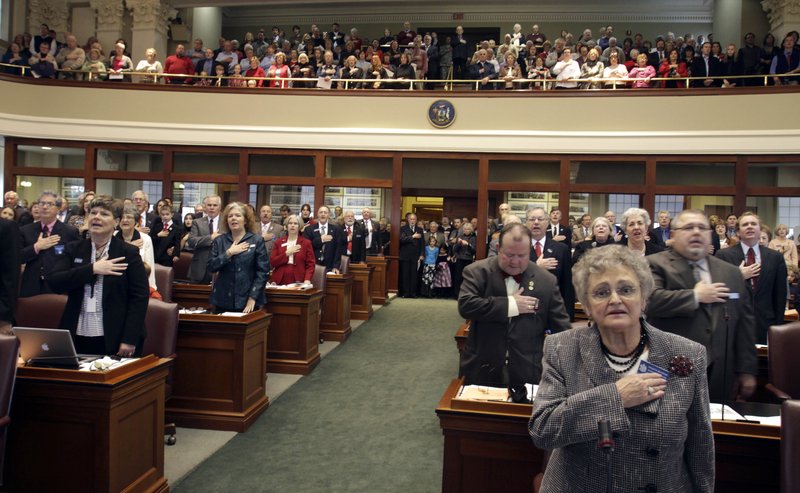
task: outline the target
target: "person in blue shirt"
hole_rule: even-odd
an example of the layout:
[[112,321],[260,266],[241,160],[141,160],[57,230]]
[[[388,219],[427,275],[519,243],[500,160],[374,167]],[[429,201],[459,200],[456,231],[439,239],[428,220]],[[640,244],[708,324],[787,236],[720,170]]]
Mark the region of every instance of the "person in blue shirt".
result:
[[422,278],[422,295],[429,298],[432,297],[433,281],[440,249],[436,235],[431,235],[424,251],[424,264]]

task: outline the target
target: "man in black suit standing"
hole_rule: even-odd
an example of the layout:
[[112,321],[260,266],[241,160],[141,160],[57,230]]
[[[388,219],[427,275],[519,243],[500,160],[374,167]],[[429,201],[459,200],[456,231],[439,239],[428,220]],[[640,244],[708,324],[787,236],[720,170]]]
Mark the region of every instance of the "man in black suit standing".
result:
[[546,233],[548,238],[565,245],[568,249],[571,248],[572,233],[571,229],[560,224],[562,216],[560,209],[557,207],[552,207],[550,213],[550,222],[547,227]]
[[383,246],[381,241],[380,228],[379,223],[373,219],[371,209],[367,208],[362,208],[362,219],[360,223],[364,231],[366,256],[375,256],[383,253]]
[[424,258],[424,244],[423,237],[424,233],[421,227],[417,226],[417,216],[412,213],[407,215],[407,224],[400,229],[400,252],[399,256],[400,268],[400,288],[399,293],[401,297],[410,298],[416,297],[419,280],[419,264]]
[[691,87],[720,87],[722,84],[722,79],[713,79],[710,77],[722,77],[722,63],[715,57],[711,55],[711,43],[705,41],[701,48],[701,56],[695,58],[691,64],[691,73],[693,77],[707,77],[709,78],[692,80]]
[[541,208],[534,208],[526,211],[526,224],[531,233],[532,245],[529,259],[556,277],[560,293],[570,320],[574,319],[574,312],[575,296],[572,284],[570,248],[563,244],[554,240],[545,234],[545,225],[547,218],[545,210]]
[[328,207],[323,205],[319,209],[317,215],[317,223],[305,228],[303,235],[312,242],[316,264],[325,266],[326,272],[339,273],[340,261],[342,253],[342,249],[343,233],[340,227],[329,221],[330,212]]
[[355,220],[354,212],[351,210],[345,210],[343,214],[343,222],[342,226],[344,234],[342,236],[341,254],[348,257],[351,263],[363,263],[366,258],[365,249],[366,251],[366,242],[363,226]]
[[140,223],[137,229],[143,234],[149,234],[154,222],[158,217],[157,213],[149,212],[150,203],[147,196],[143,190],[137,190],[132,195],[132,200],[141,217]]
[[673,242],[671,238],[670,225],[671,219],[668,211],[663,210],[658,212],[658,225],[652,229],[649,236],[651,242],[665,248],[665,249],[671,247]]
[[80,238],[78,230],[57,220],[56,216],[58,211],[58,196],[54,191],[45,190],[40,195],[38,201],[40,212],[40,221],[23,226],[20,230],[21,246],[21,262],[25,265],[20,288],[20,297],[28,297],[52,292],[46,282],[47,276],[51,273],[55,263],[64,253],[65,245]]
[[58,211],[56,216],[59,221],[66,224],[72,214],[68,199],[65,197],[59,197],[57,203]]
[[19,285],[20,265],[19,228],[15,221],[0,219],[0,334],[10,334],[12,325],[15,319],[15,311]]
[[15,214],[15,219],[20,227],[32,223],[33,219],[29,211],[19,203],[19,196],[15,191],[11,190],[4,194],[4,205],[13,209]]
[[749,294],[753,301],[756,324],[756,343],[766,344],[768,328],[772,325],[782,324],[784,320],[784,313],[787,295],[787,269],[783,254],[765,247],[761,249],[759,242],[761,231],[761,220],[754,212],[744,212],[738,219],[740,244],[719,250],[716,254],[717,257],[739,268],[745,280]]

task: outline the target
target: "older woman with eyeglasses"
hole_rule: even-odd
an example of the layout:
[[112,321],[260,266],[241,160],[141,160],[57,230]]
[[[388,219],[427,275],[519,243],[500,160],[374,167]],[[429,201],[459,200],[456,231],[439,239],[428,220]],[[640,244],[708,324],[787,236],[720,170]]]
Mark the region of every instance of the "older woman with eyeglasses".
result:
[[[542,376],[534,402],[528,430],[538,448],[552,451],[542,483],[542,491],[604,492],[608,491],[711,492],[714,488],[714,444],[711,426],[706,368],[707,360],[705,347],[685,338],[659,330],[645,321],[644,314],[654,283],[647,261],[629,249],[613,245],[589,251],[573,269],[573,281],[578,299],[593,321],[592,325],[551,335],[545,339]],[[613,455],[603,451],[605,446],[615,447]],[[598,429],[606,430],[608,435],[602,436]]]

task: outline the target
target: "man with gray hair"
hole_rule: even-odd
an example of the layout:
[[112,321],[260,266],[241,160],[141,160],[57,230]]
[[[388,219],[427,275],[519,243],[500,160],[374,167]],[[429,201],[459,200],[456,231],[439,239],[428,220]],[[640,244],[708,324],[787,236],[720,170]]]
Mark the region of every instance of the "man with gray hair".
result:
[[57,214],[62,201],[55,191],[45,190],[39,195],[38,202],[40,213],[39,221],[20,227],[21,247],[21,262],[25,267],[22,277],[20,289],[20,297],[28,297],[52,292],[46,280],[60,256],[64,255],[66,244],[80,239],[78,231],[75,227],[63,223],[57,219]]
[[20,204],[19,197],[16,191],[10,190],[4,194],[4,205],[13,209],[14,211],[16,221],[20,227],[34,222],[32,216],[28,210]]
[[187,245],[187,249],[193,252],[193,256],[188,275],[190,282],[201,284],[210,283],[211,277],[208,271],[208,259],[213,241],[219,234],[219,215],[221,211],[221,198],[217,195],[211,195],[204,198],[203,203],[205,215],[193,221]]
[[149,234],[154,221],[159,217],[156,213],[149,212],[150,205],[147,194],[142,190],[137,190],[132,194],[131,198],[134,205],[135,206],[140,217],[139,221],[138,230],[143,234]]

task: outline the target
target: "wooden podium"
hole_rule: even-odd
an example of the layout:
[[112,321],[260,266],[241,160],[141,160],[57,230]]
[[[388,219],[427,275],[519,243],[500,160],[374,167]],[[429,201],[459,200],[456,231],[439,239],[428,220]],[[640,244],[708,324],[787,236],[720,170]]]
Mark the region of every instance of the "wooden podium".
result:
[[358,320],[369,320],[373,313],[371,287],[374,281],[375,266],[364,263],[349,264],[349,271],[353,276],[353,281],[351,311],[352,318]]
[[261,310],[240,317],[205,314],[180,314],[172,395],[167,405],[166,413],[169,420],[185,427],[242,432],[246,431],[270,404],[266,395],[266,356],[267,334],[272,316]]
[[320,361],[319,346],[319,336],[320,308],[323,295],[322,291],[314,289],[297,290],[266,288],[267,304],[265,308],[273,317],[268,339],[267,365],[269,372],[308,375]]
[[[542,471],[543,452],[533,445],[527,427],[532,411],[531,404],[469,401],[454,399],[462,384],[462,379],[453,379],[436,408],[444,436],[444,456],[442,492],[531,492],[533,476]],[[780,427],[756,424],[713,420],[712,424],[715,446],[715,490],[719,492],[778,492],[780,477]],[[761,415],[758,411],[779,412],[780,406],[756,403],[734,403],[730,405],[741,414]]]
[[384,305],[388,303],[389,286],[388,271],[389,260],[383,256],[367,256],[367,264],[374,268],[370,282],[370,290],[373,304]]
[[354,275],[349,274],[326,274],[325,293],[323,298],[319,330],[321,338],[326,341],[344,341],[351,335],[351,303]]
[[172,301],[184,308],[190,308],[197,307],[207,309],[211,308],[210,307],[211,284],[206,284],[173,283],[173,288]]
[[106,372],[90,372],[44,368],[19,367],[16,379],[6,453],[5,489],[16,492],[168,492],[169,487],[164,476],[164,415],[165,381],[172,361],[151,355]]

